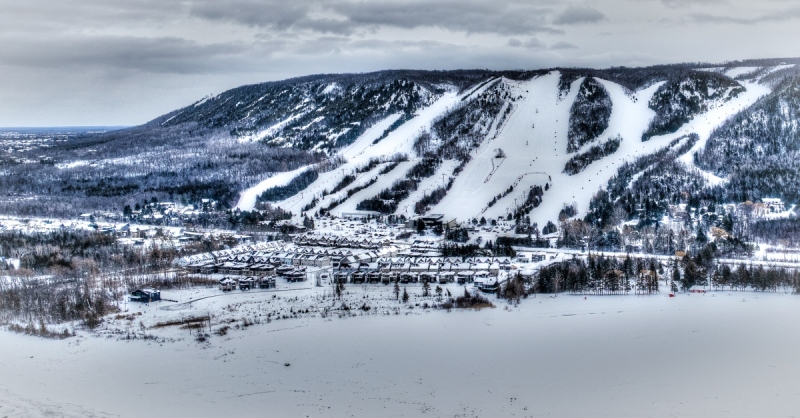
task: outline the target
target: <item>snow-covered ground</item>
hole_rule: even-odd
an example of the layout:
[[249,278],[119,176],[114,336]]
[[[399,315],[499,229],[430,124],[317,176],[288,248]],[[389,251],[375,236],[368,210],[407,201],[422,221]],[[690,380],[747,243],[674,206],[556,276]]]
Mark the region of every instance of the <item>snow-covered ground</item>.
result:
[[[224,336],[212,335],[207,343],[196,343],[187,330],[174,327],[146,330],[158,340],[119,341],[116,337],[81,336],[60,341],[38,339],[0,331],[0,416],[14,417],[157,416],[190,417],[207,416],[410,417],[563,416],[622,417],[671,416],[789,417],[800,411],[800,362],[796,361],[800,338],[793,321],[784,320],[800,315],[800,298],[785,294],[720,292],[703,295],[653,296],[568,296],[527,298],[518,308],[496,301],[497,309],[452,312],[401,308],[398,313],[354,311],[346,317],[309,315],[231,330]],[[190,310],[170,311],[143,306],[143,323],[190,315],[205,315],[213,304],[232,306],[237,314],[253,316],[271,304],[303,297],[305,290],[276,293],[235,292],[227,296],[197,302]],[[369,296],[359,287],[350,285],[346,292],[374,304],[381,296]],[[130,327],[138,331],[140,319],[133,320]]]

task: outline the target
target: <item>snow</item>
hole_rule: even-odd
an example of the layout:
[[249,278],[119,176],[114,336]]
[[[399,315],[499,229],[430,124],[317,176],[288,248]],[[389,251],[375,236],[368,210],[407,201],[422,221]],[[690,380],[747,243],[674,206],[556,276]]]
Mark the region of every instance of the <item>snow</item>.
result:
[[[800,315],[797,296],[781,294],[719,292],[702,295],[612,296],[532,296],[516,308],[496,301],[496,309],[450,312],[403,308],[400,314],[329,318],[310,317],[275,321],[238,330],[231,329],[226,337],[212,336],[208,344],[197,344],[184,329],[168,328],[148,331],[168,341],[119,341],[115,338],[78,337],[60,341],[44,340],[0,331],[0,414],[11,417],[24,416],[141,416],[143,409],[156,416],[451,416],[562,416],[627,417],[660,416],[703,417],[713,416],[760,417],[793,416],[800,407],[800,362],[796,361],[800,338],[790,323],[774,320]],[[241,304],[239,309],[252,309],[271,300],[272,293],[239,292],[198,302],[189,310],[171,312],[143,306],[142,322],[147,324],[179,315],[204,315],[213,304]],[[281,303],[308,290],[278,292]],[[360,299],[363,290],[352,285],[346,291]],[[378,286],[387,294],[391,287]],[[408,289],[417,296],[419,287]]]
[[183,111],[177,113],[163,122],[162,122],[161,126],[165,125],[183,113]]
[[195,103],[193,107],[195,107],[195,108],[200,106],[209,100],[215,99],[213,95],[208,95],[210,96],[207,96]]
[[304,171],[312,167],[311,165],[301,167],[292,171],[278,173],[262,181],[256,185],[243,191],[235,208],[244,211],[251,211],[255,206],[256,200],[258,196],[268,189],[274,187],[287,185],[292,179]]
[[[492,122],[486,138],[455,181],[447,196],[429,211],[462,221],[481,217],[492,218],[505,217],[524,201],[530,186],[550,184],[551,188],[544,193],[542,204],[530,212],[531,221],[542,227],[549,221],[555,222],[564,204],[576,206],[579,218],[585,214],[592,197],[625,162],[658,151],[675,138],[692,133],[699,134],[698,144],[680,158],[694,170],[692,155],[704,147],[712,131],[737,112],[749,106],[769,92],[769,88],[754,82],[740,82],[747,90],[731,100],[710,103],[708,111],[696,117],[673,134],[658,136],[642,143],[641,137],[655,113],[647,106],[650,98],[663,83],[658,83],[632,93],[612,81],[599,80],[610,94],[613,105],[609,126],[596,140],[583,146],[579,152],[618,135],[623,139],[617,152],[591,164],[582,172],[571,176],[562,172],[567,161],[574,155],[566,153],[569,112],[583,78],[575,80],[567,97],[559,97],[558,84],[560,73],[556,71],[522,82],[499,77],[460,95],[450,91],[377,143],[372,144],[390,126],[400,118],[400,114],[391,115],[375,124],[340,153],[348,162],[336,170],[324,174],[303,193],[277,204],[296,214],[316,197],[320,198],[323,191],[332,189],[345,175],[350,174],[373,158],[382,158],[399,152],[413,157],[413,140],[423,129],[428,129],[434,119],[465,98],[474,97],[497,83],[504,83],[511,96],[520,98],[513,102],[513,109],[502,125],[499,118]],[[404,164],[374,185],[352,197],[335,210],[334,214],[354,211],[357,203],[376,194],[402,176],[410,165]],[[431,185],[441,181],[441,171],[431,179],[424,180],[419,190],[400,203],[399,213],[407,212]],[[698,169],[699,173],[713,186],[726,180]],[[487,205],[495,196],[503,192],[513,185],[514,191],[498,200],[490,209]],[[360,176],[354,187],[374,177],[377,170]],[[495,158],[498,148],[504,151],[506,158]],[[331,197],[317,205],[317,209],[333,201]],[[741,67],[736,71],[747,72],[754,69]],[[452,172],[452,167],[447,165],[446,172]],[[335,198],[344,196],[344,191]]]
[[727,77],[733,78],[754,72],[760,69],[762,67],[736,67],[729,70],[724,73]]
[[[555,222],[563,204],[576,204],[580,215],[586,211],[592,196],[626,159],[653,152],[665,145],[665,140],[658,138],[642,143],[640,138],[654,112],[647,107],[647,102],[661,84],[655,84],[630,96],[620,85],[600,79],[611,96],[613,109],[608,129],[600,135],[599,141],[604,141],[612,136],[621,135],[623,140],[618,151],[611,156],[590,165],[582,172],[572,177],[562,172],[565,164],[574,154],[566,153],[569,111],[583,79],[575,80],[567,96],[559,100],[558,83],[561,73],[553,72],[545,76],[522,82],[504,81],[512,87],[512,96],[524,96],[515,103],[516,109],[494,140],[488,141],[478,149],[464,171],[456,180],[450,192],[431,212],[457,216],[460,222],[473,218],[506,216],[517,205],[521,204],[531,186],[549,183],[552,187],[544,193],[542,204],[531,211],[531,221],[542,227],[549,221]],[[487,210],[486,206],[495,195],[504,191],[513,184],[515,190]],[[495,159],[496,147],[505,151],[506,159]]]
[[337,83],[330,83],[330,84],[326,86],[324,90],[320,94],[326,95],[330,94],[334,92],[340,88]]
[[86,165],[92,164],[92,162],[85,160],[77,160],[67,163],[62,163],[56,164],[56,167],[60,169],[69,169],[84,166],[88,166]]

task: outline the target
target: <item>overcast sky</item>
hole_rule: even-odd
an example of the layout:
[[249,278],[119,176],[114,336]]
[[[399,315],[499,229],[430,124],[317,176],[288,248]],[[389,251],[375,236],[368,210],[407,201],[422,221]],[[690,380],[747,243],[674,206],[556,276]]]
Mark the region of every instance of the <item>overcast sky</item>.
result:
[[488,68],[493,69],[532,69],[555,66],[634,66],[691,61],[720,62],[740,59],[800,56],[800,6],[795,0],[619,0],[593,1],[518,0],[207,0],[0,0],[0,126],[135,125],[199,99],[241,85],[316,73],[357,72],[403,68],[428,69]]

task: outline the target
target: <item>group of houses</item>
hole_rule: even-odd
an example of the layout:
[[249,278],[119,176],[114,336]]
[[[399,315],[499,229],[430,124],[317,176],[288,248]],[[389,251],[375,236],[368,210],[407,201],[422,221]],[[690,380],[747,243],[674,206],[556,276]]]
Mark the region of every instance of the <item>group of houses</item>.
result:
[[344,248],[361,249],[376,250],[386,245],[391,245],[390,239],[363,238],[340,236],[330,235],[332,236],[317,236],[310,234],[303,234],[293,238],[293,243],[299,246],[305,246],[329,248]]
[[248,277],[223,277],[219,282],[219,289],[223,291],[231,291],[237,289],[244,291],[246,291],[257,288],[262,289],[276,288],[276,277],[274,276]]
[[332,279],[337,282],[362,283],[382,283],[386,284],[394,282],[407,283],[423,282],[434,283],[479,283],[495,282],[501,271],[507,271],[511,269],[512,261],[509,257],[477,257],[464,260],[459,257],[382,257],[373,262],[362,262],[356,265],[341,266],[332,272]]
[[379,258],[378,254],[372,251],[355,251],[347,249],[325,249],[303,248],[296,247],[270,251],[259,251],[241,254],[236,254],[207,258],[188,263],[185,267],[190,273],[201,274],[254,275],[271,275],[280,272],[281,268],[292,267],[296,270],[300,268],[313,267],[319,268],[348,266],[364,262],[371,262]]

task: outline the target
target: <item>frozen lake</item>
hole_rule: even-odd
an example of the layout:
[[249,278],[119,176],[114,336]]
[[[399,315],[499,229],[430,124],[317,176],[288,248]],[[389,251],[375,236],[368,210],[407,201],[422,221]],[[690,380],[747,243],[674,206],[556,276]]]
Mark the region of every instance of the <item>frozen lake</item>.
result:
[[569,296],[528,298],[517,308],[495,301],[496,309],[454,312],[411,310],[412,314],[324,319],[318,317],[276,321],[212,337],[207,346],[188,338],[173,343],[127,342],[89,336],[54,342],[0,331],[0,417],[79,416],[136,416],[413,417],[583,417],[788,417],[800,415],[800,324],[800,295],[719,292],[713,295],[637,296]]

